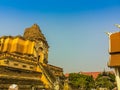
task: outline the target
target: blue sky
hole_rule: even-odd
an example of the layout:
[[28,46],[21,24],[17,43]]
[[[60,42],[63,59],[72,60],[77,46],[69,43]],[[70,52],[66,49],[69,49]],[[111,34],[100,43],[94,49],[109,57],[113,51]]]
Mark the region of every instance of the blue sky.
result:
[[105,32],[113,32],[118,31],[120,30],[113,25],[116,24],[120,24],[120,1],[118,0],[0,0],[0,36],[7,35],[18,35],[18,34],[22,35],[24,31],[25,28],[29,27],[35,23],[37,23],[40,27],[44,35],[45,35],[50,47],[49,50],[49,63],[63,68],[65,73],[68,72],[91,71],[102,71],[105,69],[109,70],[108,66],[107,68],[107,63],[109,59],[108,50],[108,38]]

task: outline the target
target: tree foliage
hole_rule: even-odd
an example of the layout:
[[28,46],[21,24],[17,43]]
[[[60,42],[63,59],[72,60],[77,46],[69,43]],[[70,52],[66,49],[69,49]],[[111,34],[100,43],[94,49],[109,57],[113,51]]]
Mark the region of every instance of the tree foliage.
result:
[[99,74],[96,80],[96,87],[98,88],[103,87],[101,88],[106,88],[111,89],[115,87],[115,83],[114,85],[115,79],[115,75],[107,72],[102,72],[104,73]]
[[79,88],[83,89],[87,89],[88,90],[94,87],[95,85],[95,84],[94,80],[92,76],[89,76],[77,73],[71,73],[69,76],[69,81],[71,82],[71,86],[76,89],[80,89]]
[[107,88],[111,90],[111,89],[115,87],[115,83],[114,85],[115,79],[115,75],[110,73],[102,72],[104,73],[99,74],[96,80],[93,80],[95,79],[91,76],[85,75],[78,73],[70,73],[69,76],[69,80],[71,84],[72,88],[77,89],[87,90],[91,90],[93,88]]

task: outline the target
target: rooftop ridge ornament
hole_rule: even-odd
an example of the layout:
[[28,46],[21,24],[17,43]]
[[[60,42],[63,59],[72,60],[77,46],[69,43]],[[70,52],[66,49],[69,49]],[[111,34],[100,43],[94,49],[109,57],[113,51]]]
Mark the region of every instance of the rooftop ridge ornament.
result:
[[115,24],[116,27],[120,29],[120,24]]
[[[115,32],[105,32],[110,38],[110,35],[114,33]],[[120,24],[115,24],[116,27],[120,29]],[[119,30],[119,32],[120,32],[120,31]]]
[[110,32],[104,32],[109,36],[113,33]]

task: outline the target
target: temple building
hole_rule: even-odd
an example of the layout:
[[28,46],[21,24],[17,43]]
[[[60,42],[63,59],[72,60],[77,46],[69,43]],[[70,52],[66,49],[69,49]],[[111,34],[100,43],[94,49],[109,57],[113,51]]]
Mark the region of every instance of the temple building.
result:
[[114,68],[116,79],[118,90],[120,90],[120,32],[117,32],[113,33],[109,33],[109,60],[108,65],[110,68]]
[[[19,89],[20,90],[40,90],[45,88],[46,89],[53,90],[55,81],[59,79],[56,78],[63,77],[63,69],[59,67],[49,64],[48,63],[48,52],[49,46],[45,37],[42,33],[38,25],[36,24],[34,24],[34,25],[30,27],[25,29],[24,34],[23,36],[1,36],[0,39],[0,90],[8,90],[8,87],[12,84],[17,84]],[[62,84],[60,83],[61,84],[60,86],[62,87]]]

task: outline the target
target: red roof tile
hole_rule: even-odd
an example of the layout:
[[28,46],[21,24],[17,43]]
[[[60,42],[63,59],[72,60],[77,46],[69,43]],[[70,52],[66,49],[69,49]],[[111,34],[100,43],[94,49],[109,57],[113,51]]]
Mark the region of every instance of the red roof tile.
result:
[[[93,76],[94,80],[95,79],[99,76],[98,75],[102,73],[103,72],[79,72],[79,74],[87,75],[92,76]],[[65,77],[69,77],[69,73],[67,73],[66,72]],[[106,71],[112,74],[114,74],[114,72],[112,71]]]
[[80,74],[89,75],[89,76],[93,76],[94,79],[98,78],[96,77],[102,72],[80,72]]

